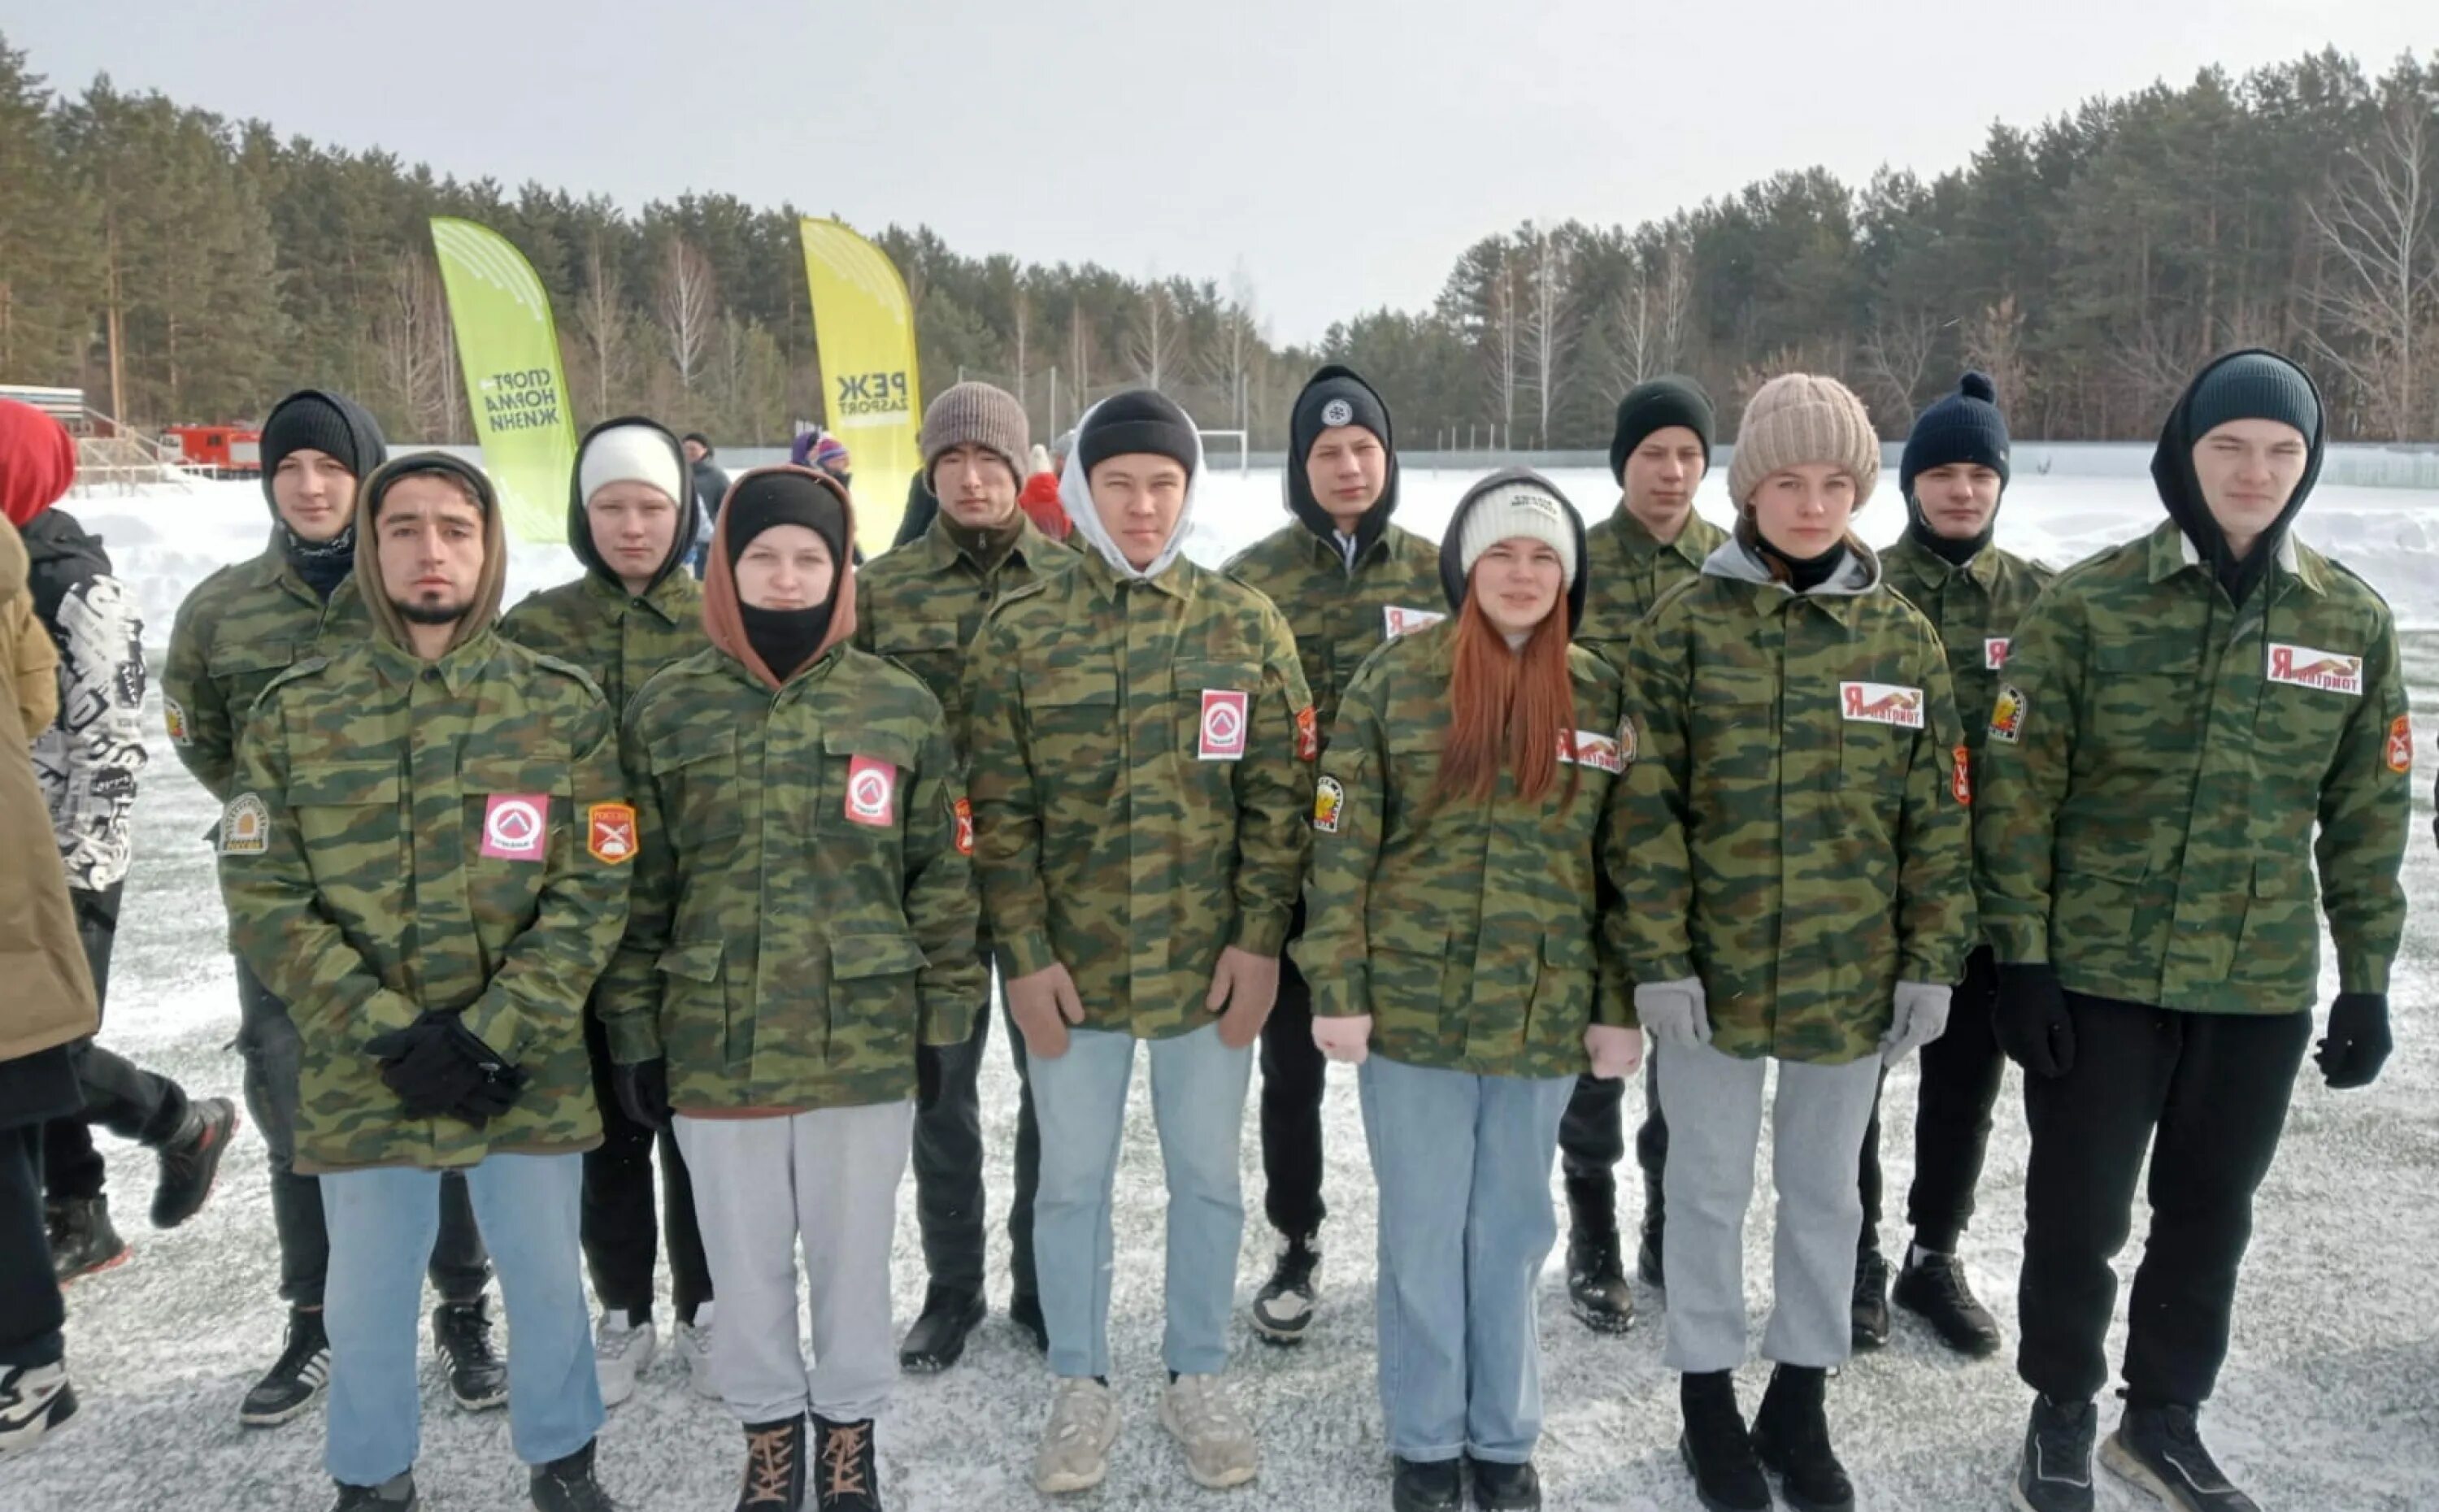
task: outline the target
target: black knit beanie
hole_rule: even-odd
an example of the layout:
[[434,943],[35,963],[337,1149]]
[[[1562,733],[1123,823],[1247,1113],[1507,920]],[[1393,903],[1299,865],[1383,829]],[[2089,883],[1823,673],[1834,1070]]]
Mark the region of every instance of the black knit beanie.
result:
[[1176,460],[1191,476],[1201,451],[1195,424],[1183,409],[1154,390],[1140,389],[1122,392],[1093,408],[1077,434],[1076,446],[1087,480],[1095,467],[1113,456],[1134,454],[1157,454]]
[[1695,431],[1704,447],[1706,470],[1713,442],[1715,417],[1712,403],[1703,388],[1691,378],[1670,375],[1648,380],[1632,387],[1619,402],[1609,457],[1613,476],[1622,486],[1625,462],[1644,440],[1658,430],[1679,425]]
[[1989,468],[1998,474],[2003,492],[2010,478],[2011,436],[2003,416],[1997,406],[1995,382],[1985,373],[1969,370],[1959,380],[1958,390],[1929,406],[1915,420],[1900,455],[1899,485],[1909,514],[1908,532],[1920,545],[1960,567],[1989,544],[1995,530],[1995,511],[1979,535],[1968,541],[1949,540],[1931,528],[1914,496],[1914,483],[1920,472],[1953,464],[1970,464]]
[[771,470],[749,474],[737,483],[724,506],[726,552],[732,568],[757,535],[776,525],[797,525],[812,529],[828,545],[834,563],[847,561],[846,513],[835,492],[828,486],[802,473],[782,470]]

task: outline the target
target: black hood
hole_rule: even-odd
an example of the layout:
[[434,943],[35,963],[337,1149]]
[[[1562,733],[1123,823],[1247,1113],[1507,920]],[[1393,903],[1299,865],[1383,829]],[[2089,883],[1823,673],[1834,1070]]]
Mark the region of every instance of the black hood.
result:
[[[2322,469],[2325,448],[2325,418],[2320,392],[2310,376],[2280,354],[2256,347],[2223,354],[2199,372],[2173,407],[2163,426],[2151,465],[2151,473],[2163,507],[2234,600],[2240,604],[2268,574],[2294,520],[2313,490]],[[2239,358],[2270,356],[2294,369],[2311,390],[2317,414],[2307,442],[2306,466],[2285,507],[2250,553],[2240,560],[2232,556],[2222,529],[2208,509],[2191,455],[2199,436],[2192,432],[2195,399],[2213,371]]]
[[1368,395],[1380,415],[1380,439],[1387,458],[1381,495],[1361,520],[1356,534],[1358,560],[1384,534],[1398,499],[1399,476],[1393,418],[1385,402],[1368,382],[1346,365],[1332,364],[1320,367],[1305,384],[1292,407],[1288,464],[1285,470],[1286,502],[1292,515],[1325,542],[1336,539],[1336,523],[1310,491],[1307,465],[1311,447],[1326,426],[1318,424],[1304,399],[1318,387],[1350,385]]
[[[650,431],[666,441],[679,467],[679,475],[692,486],[700,465],[686,461],[679,437],[656,421],[644,417],[629,416],[602,421],[587,431],[577,448],[570,476],[570,504],[566,528],[570,546],[588,573],[625,592],[622,578],[599,556],[591,535],[581,483],[582,460],[586,447],[601,432],[617,427],[637,427]],[[688,558],[698,537],[702,516],[689,499],[676,499],[676,531],[669,553],[649,584],[647,593],[657,587]],[[718,510],[720,499],[705,500],[707,508]]]
[[60,605],[67,594],[113,571],[100,538],[84,529],[69,513],[55,506],[38,515],[19,531],[29,558],[28,583],[36,613],[45,625],[56,625]]
[[1460,562],[1464,521],[1483,497],[1493,489],[1515,483],[1528,483],[1557,500],[1574,533],[1577,570],[1566,595],[1567,626],[1571,641],[1581,624],[1588,595],[1590,575],[1586,532],[1581,514],[1566,495],[1545,477],[1531,469],[1516,468],[1494,472],[1471,486],[1461,499],[1444,533],[1439,554],[1439,569],[1444,594],[1452,613],[1462,609],[1469,585]]

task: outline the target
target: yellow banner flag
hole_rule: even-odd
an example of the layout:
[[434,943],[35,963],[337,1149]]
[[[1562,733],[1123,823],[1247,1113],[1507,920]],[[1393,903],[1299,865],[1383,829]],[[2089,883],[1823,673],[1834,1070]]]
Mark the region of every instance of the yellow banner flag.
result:
[[504,237],[473,222],[436,216],[431,226],[484,466],[501,501],[504,524],[512,538],[526,543],[560,543],[564,541],[567,501],[578,442],[547,295],[527,260]]
[[826,425],[848,450],[855,479],[859,540],[868,557],[889,547],[902,514],[907,481],[920,467],[919,431],[923,412],[912,305],[899,271],[877,247],[838,222],[803,218],[800,225],[818,355],[825,382]]

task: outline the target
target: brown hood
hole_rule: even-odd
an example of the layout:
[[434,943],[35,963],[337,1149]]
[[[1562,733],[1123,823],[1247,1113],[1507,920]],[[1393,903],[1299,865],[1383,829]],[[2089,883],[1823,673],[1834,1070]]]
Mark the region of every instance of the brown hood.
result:
[[[703,614],[704,629],[710,641],[774,690],[784,685],[753,649],[741,618],[728,543],[729,515],[724,495],[717,513],[704,570]],[[774,473],[792,473],[812,479],[835,494],[845,513],[849,549],[838,564],[828,628],[808,667],[851,636],[855,628],[855,573],[852,545],[855,536],[855,512],[849,489],[829,474],[810,468],[782,465],[741,471],[731,482],[730,496],[750,478]]]
[[0,516],[0,602],[27,590],[30,558],[17,529]]
[[483,568],[470,610],[454,629],[447,649],[453,650],[495,625],[501,614],[507,568],[507,538],[498,498],[487,475],[478,468],[443,453],[418,453],[398,457],[381,466],[359,486],[356,508],[355,578],[377,636],[402,649],[412,650],[404,618],[386,596],[378,557],[378,544],[372,523],[374,506],[398,478],[418,473],[437,473],[464,483],[481,501],[485,533]]

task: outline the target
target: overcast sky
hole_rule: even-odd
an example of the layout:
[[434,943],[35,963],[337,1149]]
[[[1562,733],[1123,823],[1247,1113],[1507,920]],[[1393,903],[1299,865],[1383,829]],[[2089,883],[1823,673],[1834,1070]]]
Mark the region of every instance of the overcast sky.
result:
[[1334,320],[1375,307],[1428,304],[1464,245],[1529,218],[1635,223],[1782,169],[1822,163],[1854,184],[1885,162],[1930,174],[1962,164],[1996,119],[2030,125],[2095,95],[2122,93],[2217,62],[2235,72],[2334,44],[2377,73],[2401,50],[2439,47],[2431,0],[2020,0],[2014,4],[1746,0],[1722,6],[1624,0],[1210,0],[1190,6],[1149,0],[596,0],[584,4],[526,0],[0,0],[0,34],[57,87],[79,89],[96,75],[326,142],[383,147],[448,173],[605,193],[630,207],[693,187],[837,215],[863,228],[925,222],[960,251],[1228,281],[1241,266],[1274,338],[1311,342]]

